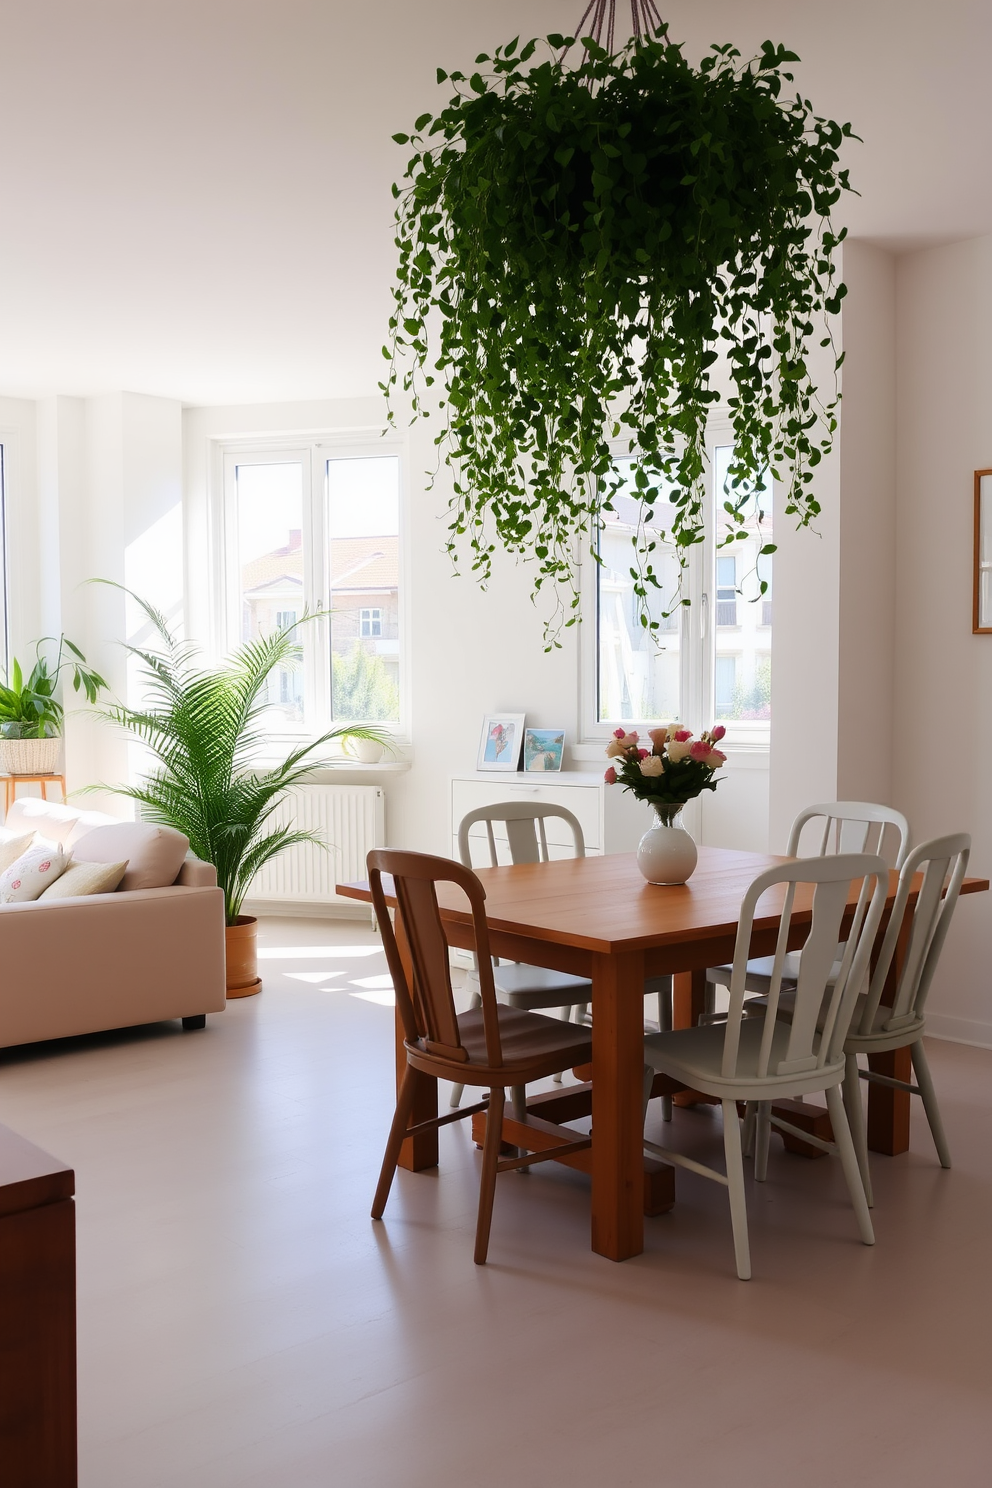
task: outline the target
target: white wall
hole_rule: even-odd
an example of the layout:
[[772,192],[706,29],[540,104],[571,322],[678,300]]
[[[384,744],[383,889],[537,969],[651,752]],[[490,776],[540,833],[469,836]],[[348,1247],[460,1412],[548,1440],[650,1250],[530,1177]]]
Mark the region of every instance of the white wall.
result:
[[[894,774],[895,799],[908,814],[917,840],[952,830],[970,830],[974,843],[971,872],[988,875],[992,867],[992,770],[989,765],[992,730],[992,637],[971,634],[973,471],[992,467],[992,238],[984,237],[904,257],[898,264],[898,488]],[[961,901],[931,1000],[935,1032],[992,1046],[992,906],[984,893]]]

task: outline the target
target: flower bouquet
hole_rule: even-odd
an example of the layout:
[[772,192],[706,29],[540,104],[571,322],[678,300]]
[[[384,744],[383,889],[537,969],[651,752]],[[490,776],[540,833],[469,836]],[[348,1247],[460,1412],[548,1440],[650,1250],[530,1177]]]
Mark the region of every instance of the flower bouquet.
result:
[[638,733],[616,729],[605,753],[617,762],[606,770],[605,779],[608,784],[619,783],[638,799],[649,802],[655,809],[658,821],[644,836],[638,850],[638,866],[650,883],[684,884],[696,865],[696,846],[681,824],[680,815],[685,804],[706,790],[714,791],[719,782],[712,778],[727,758],[716,746],[727,731],[718,725],[694,740],[692,732],[676,724],[649,731],[650,749],[641,746]]

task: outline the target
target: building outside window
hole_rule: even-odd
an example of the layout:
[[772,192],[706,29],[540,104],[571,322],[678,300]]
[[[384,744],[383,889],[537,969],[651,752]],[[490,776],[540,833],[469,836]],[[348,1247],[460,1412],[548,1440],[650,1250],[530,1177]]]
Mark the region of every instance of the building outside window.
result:
[[334,722],[400,723],[401,713],[400,543],[399,538],[400,456],[316,441],[302,447],[269,445],[225,450],[224,532],[227,645],[295,626],[303,654],[300,665],[279,670],[271,677],[268,699],[274,728],[290,733],[322,732]]
[[[677,581],[678,567],[674,547],[661,541],[661,532],[670,527],[675,510],[663,500],[655,504],[655,525],[643,534],[657,545],[651,558],[662,587],[651,594],[650,614],[662,623],[653,636],[640,622],[633,588],[631,540],[637,530],[639,502],[621,489],[601,527],[594,581],[595,617],[595,663],[590,676],[596,716],[585,726],[602,735],[609,725],[644,724],[682,720],[695,729],[714,721],[725,723],[731,740],[767,748],[771,713],[771,557],[759,557],[759,548],[772,541],[771,483],[749,493],[742,526],[729,554],[721,545],[726,534],[719,518],[725,499],[732,445],[715,440],[709,449],[711,480],[705,541],[692,549],[682,594],[691,602],[663,617]],[[616,463],[621,474],[632,462],[621,458]],[[768,586],[764,597],[759,590],[762,580]]]

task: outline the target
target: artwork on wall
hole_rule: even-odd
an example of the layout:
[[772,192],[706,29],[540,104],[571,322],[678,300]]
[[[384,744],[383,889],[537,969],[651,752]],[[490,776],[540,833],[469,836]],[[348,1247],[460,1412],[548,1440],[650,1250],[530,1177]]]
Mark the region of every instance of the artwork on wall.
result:
[[561,771],[564,746],[564,730],[526,728],[524,736],[524,763],[523,767],[525,771]]
[[485,717],[477,765],[479,770],[517,771],[523,739],[525,714],[497,714]]
[[992,470],[975,471],[973,615],[973,633],[992,633]]

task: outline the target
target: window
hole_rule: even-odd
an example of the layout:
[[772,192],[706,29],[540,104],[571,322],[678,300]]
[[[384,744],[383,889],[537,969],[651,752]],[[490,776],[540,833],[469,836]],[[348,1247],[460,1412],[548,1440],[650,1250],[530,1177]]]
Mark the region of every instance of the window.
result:
[[[771,713],[771,557],[758,551],[772,540],[771,487],[762,483],[746,493],[742,523],[728,553],[725,526],[719,518],[724,501],[737,494],[725,489],[733,446],[714,437],[710,447],[711,485],[707,539],[692,549],[682,592],[689,604],[674,611],[653,636],[640,624],[635,601],[631,541],[637,530],[639,503],[622,488],[599,532],[599,560],[585,593],[595,604],[595,663],[584,662],[584,687],[593,699],[592,717],[586,711],[586,734],[599,738],[618,724],[649,724],[682,719],[695,730],[715,721],[725,723],[731,743],[767,747]],[[659,620],[677,582],[678,568],[674,550],[661,542],[660,531],[671,526],[672,505],[660,501],[655,508],[657,527],[644,535],[658,544],[651,558],[663,588],[651,598],[651,614]],[[622,475],[632,462],[620,457],[616,463]]]
[[399,506],[401,473],[399,452],[315,442],[303,446],[275,445],[225,449],[224,537],[227,646],[293,626],[303,654],[300,664],[281,669],[270,679],[268,701],[273,729],[294,733],[318,733],[337,722],[401,723],[401,650]]

